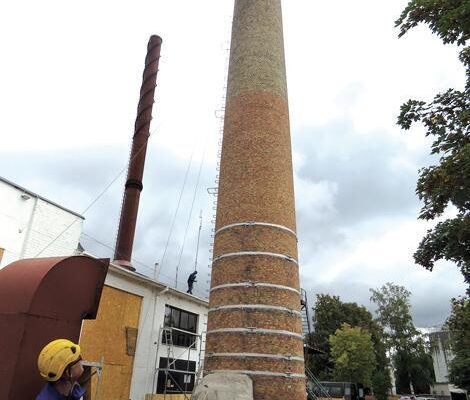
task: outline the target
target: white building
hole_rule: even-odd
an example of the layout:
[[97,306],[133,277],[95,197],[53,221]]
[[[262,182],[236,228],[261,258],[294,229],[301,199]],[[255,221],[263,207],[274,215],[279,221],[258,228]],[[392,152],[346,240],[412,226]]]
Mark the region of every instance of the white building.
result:
[[100,399],[150,400],[167,399],[185,399],[184,393],[191,394],[196,380],[196,374],[201,371],[204,354],[204,347],[207,324],[208,303],[206,299],[199,298],[163,284],[138,273],[110,263],[96,320],[88,320],[83,323],[80,340],[85,360],[92,363],[101,363],[103,374],[100,382],[95,378],[90,389],[91,399],[95,399],[97,394]]
[[[110,264],[96,319],[83,321],[80,339],[83,355],[89,366],[96,367],[99,373],[93,377],[87,399],[140,400],[183,400],[186,393],[191,393],[196,380],[196,373],[202,369],[208,308],[207,300],[189,294],[117,265]],[[5,179],[0,177],[0,268],[22,258],[77,255],[84,217]]]
[[449,362],[454,358],[450,345],[450,332],[442,329],[439,329],[429,332],[429,337],[431,345],[433,364],[436,382],[431,387],[432,394],[439,396],[443,396],[456,397],[455,394],[466,394],[465,392],[449,382]]
[[0,268],[5,266],[19,259],[36,257],[59,256],[73,255],[77,249],[83,225],[84,217],[18,185],[0,176]]

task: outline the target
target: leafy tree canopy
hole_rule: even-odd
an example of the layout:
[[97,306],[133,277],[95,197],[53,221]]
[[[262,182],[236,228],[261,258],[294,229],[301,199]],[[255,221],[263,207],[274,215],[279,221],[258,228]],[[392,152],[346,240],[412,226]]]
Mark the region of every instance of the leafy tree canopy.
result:
[[442,39],[444,43],[450,43],[465,44],[466,40],[470,37],[470,2],[461,0],[411,0],[403,11],[399,18],[395,23],[396,27],[400,27],[400,32],[399,37],[403,36],[406,32],[420,23],[424,23],[428,25],[433,33],[437,34]]
[[370,289],[372,294],[370,299],[377,305],[377,319],[385,329],[385,336],[387,340],[388,347],[397,349],[406,348],[413,337],[419,334],[412,322],[411,311],[409,300],[411,293],[405,287],[386,282],[380,289]]
[[388,369],[382,370],[376,370],[372,377],[372,384],[374,395],[377,400],[387,400],[389,397],[389,391],[391,387],[390,373]]
[[311,345],[324,353],[311,357],[310,364],[310,368],[315,376],[322,380],[329,380],[333,379],[333,370],[334,366],[330,358],[330,353],[329,336],[335,332],[341,325],[345,321],[346,317],[344,312],[343,305],[338,296],[333,296],[321,294],[317,294],[315,304],[313,308],[313,319],[314,329],[313,333],[309,336],[308,340]]
[[446,324],[450,332],[451,346],[454,357],[450,362],[449,378],[455,385],[470,392],[470,298],[461,297],[456,299],[452,299],[452,307],[451,314],[446,322]]
[[364,306],[360,306],[356,303],[343,303],[338,296],[334,296],[323,294],[318,294],[313,308],[314,314],[314,325],[315,329],[312,338],[316,346],[326,350],[329,346],[329,336],[335,332],[343,323],[347,323],[352,326],[359,326],[367,329],[377,336],[381,336],[381,327],[373,320],[373,316]]
[[433,380],[433,370],[431,357],[422,336],[415,327],[412,321],[409,298],[411,294],[405,287],[388,283],[377,289],[371,289],[371,299],[377,306],[377,319],[385,329],[385,336],[387,345],[392,354],[392,358],[395,369],[396,383],[398,393],[411,393],[411,383],[416,393],[429,393],[429,386]]
[[370,334],[373,345],[375,357],[375,370],[373,373],[374,383],[374,392],[379,400],[385,400],[387,396],[388,390],[391,386],[388,370],[389,363],[386,354],[386,350],[383,338],[383,328],[374,320],[372,315],[364,306],[360,306],[356,303],[343,303],[338,296],[332,296],[324,294],[318,294],[314,308],[314,332],[309,336],[308,341],[315,347],[323,351],[323,354],[313,356],[309,362],[309,366],[313,373],[321,380],[330,380],[335,379],[334,374],[335,366],[331,356],[329,337],[341,328],[342,324],[346,323],[354,327],[360,327]]
[[329,340],[331,348],[331,355],[334,365],[334,378],[339,381],[360,382],[365,385],[370,386],[372,382],[372,374],[375,368],[375,355],[370,333],[359,327],[352,327],[346,323],[336,330],[335,335],[330,335]]
[[[401,110],[397,124],[407,131],[414,122],[420,122],[425,126],[427,136],[432,136],[434,140],[431,147],[431,154],[440,155],[439,164],[420,169],[416,192],[424,204],[418,218],[432,220],[441,216],[449,204],[456,207],[458,213],[455,217],[440,222],[425,235],[414,255],[415,261],[427,269],[432,270],[436,261],[443,259],[455,262],[460,269],[466,282],[470,284],[470,105],[470,49],[467,45],[460,52],[459,58],[466,70],[466,85],[463,90],[449,89],[443,93],[437,94],[431,102],[416,100],[409,100],[401,106]],[[421,23],[425,24],[446,43],[455,43],[459,45],[465,45],[470,36],[470,0],[411,0],[395,24],[400,30],[400,37],[414,27]]]

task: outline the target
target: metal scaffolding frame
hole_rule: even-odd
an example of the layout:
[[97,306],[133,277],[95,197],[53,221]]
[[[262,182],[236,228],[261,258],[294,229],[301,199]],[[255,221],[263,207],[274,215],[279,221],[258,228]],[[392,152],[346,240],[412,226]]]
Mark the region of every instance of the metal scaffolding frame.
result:
[[[157,382],[154,388],[156,394],[158,382],[158,375],[160,371],[166,372],[165,373],[164,399],[166,399],[167,391],[167,382],[172,373],[181,373],[194,376],[194,386],[196,386],[196,382],[201,364],[201,360],[203,337],[202,333],[199,334],[172,327],[165,326],[161,326],[159,332],[157,347],[157,353],[154,376],[154,382]],[[190,335],[194,338],[188,346],[177,346],[181,349],[184,349],[177,359],[181,360],[183,356],[187,353],[187,366],[186,370],[179,370],[175,368],[177,360],[174,355],[173,331],[183,332],[185,334]],[[159,351],[162,346],[166,346],[166,354],[167,362],[164,368],[157,366],[159,358]],[[194,360],[190,360],[191,350],[198,351],[198,358],[195,371],[189,371],[189,362]],[[180,387],[174,379],[173,380],[179,390],[178,394],[183,394],[185,399],[186,400],[190,400],[190,397],[186,395],[188,394],[186,381],[184,388]],[[165,338],[165,343],[163,343],[163,338]]]
[[95,368],[95,371],[90,374],[89,378],[87,378],[87,381],[91,379],[96,373],[97,377],[97,382],[95,390],[94,400],[99,400],[99,390],[101,382],[102,374],[103,370],[104,358],[102,357],[101,361],[97,362],[82,360],[82,365],[85,367]]

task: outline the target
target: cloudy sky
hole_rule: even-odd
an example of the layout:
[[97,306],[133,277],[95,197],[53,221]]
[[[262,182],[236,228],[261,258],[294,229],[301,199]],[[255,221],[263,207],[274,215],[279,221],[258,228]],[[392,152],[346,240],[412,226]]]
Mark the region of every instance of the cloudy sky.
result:
[[[24,0],[0,4],[1,67],[0,82],[0,175],[82,214],[86,210],[82,243],[89,252],[101,256],[111,256],[116,237],[123,188],[148,38],[153,33],[163,37],[161,62],[134,251],[137,271],[174,285],[178,268],[178,287],[184,288],[187,274],[194,268],[200,211],[203,220],[198,261],[199,278],[195,294],[203,296],[207,293],[214,199],[206,190],[215,186],[217,153],[229,45],[233,0],[82,1],[78,2]],[[418,168],[436,161],[428,157],[429,143],[420,127],[404,134],[395,124],[401,103],[411,97],[429,99],[438,91],[463,85],[464,71],[457,60],[457,48],[444,45],[425,28],[419,28],[398,40],[394,22],[406,4],[405,0],[320,1],[306,0],[284,0],[283,6],[302,287],[308,290],[312,304],[316,293],[338,294],[344,301],[356,301],[371,309],[369,288],[377,288],[389,281],[406,286],[410,291],[415,323],[423,327],[442,323],[449,311],[449,299],[466,291],[457,267],[442,261],[431,274],[413,263],[412,253],[431,224],[416,220],[420,205],[414,191]]]

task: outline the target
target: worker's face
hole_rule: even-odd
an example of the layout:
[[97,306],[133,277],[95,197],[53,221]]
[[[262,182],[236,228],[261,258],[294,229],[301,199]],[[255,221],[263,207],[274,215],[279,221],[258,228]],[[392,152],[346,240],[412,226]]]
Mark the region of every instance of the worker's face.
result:
[[75,380],[76,380],[83,374],[84,370],[82,363],[82,359],[80,357],[77,361],[68,368],[69,370],[70,379]]

